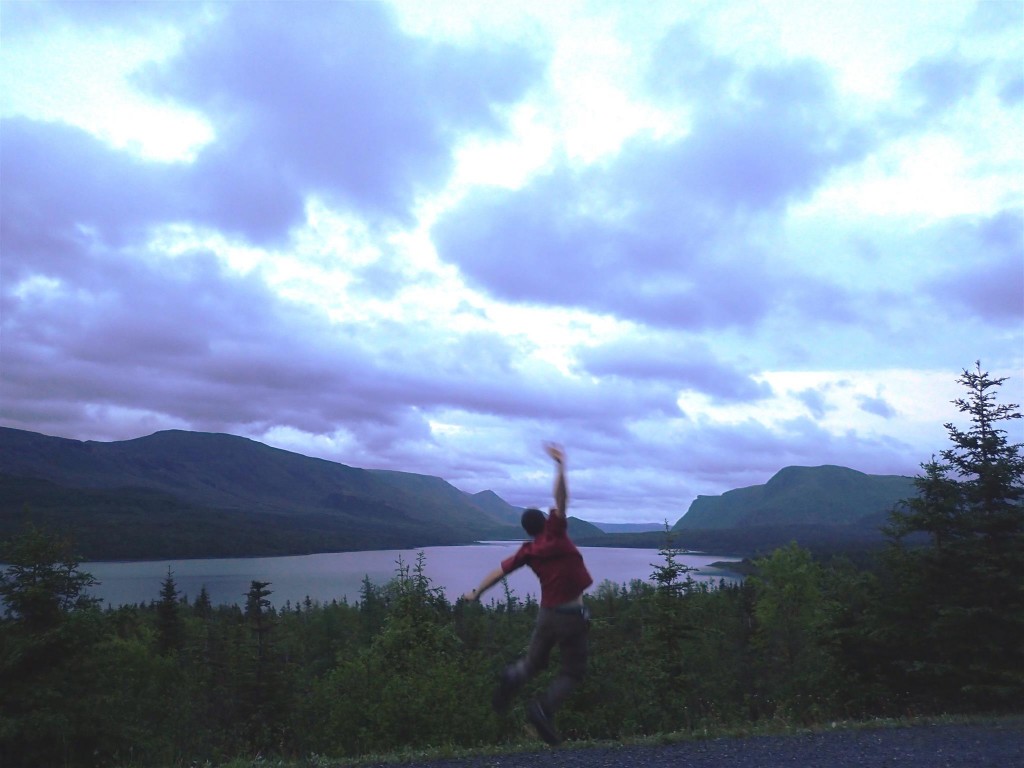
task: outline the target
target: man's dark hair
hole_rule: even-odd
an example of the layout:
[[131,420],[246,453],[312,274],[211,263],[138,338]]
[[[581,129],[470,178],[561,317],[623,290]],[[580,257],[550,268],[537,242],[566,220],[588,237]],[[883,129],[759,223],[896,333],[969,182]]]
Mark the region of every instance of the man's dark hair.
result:
[[541,510],[534,508],[528,508],[522,513],[521,520],[522,528],[531,536],[536,536],[542,532],[545,526],[546,518],[544,514]]

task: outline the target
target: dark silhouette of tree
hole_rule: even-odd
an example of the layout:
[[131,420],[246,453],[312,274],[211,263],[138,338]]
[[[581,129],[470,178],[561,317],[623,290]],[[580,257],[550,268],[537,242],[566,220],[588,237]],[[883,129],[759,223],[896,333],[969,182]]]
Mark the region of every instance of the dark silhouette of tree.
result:
[[277,616],[269,598],[272,593],[269,582],[253,580],[246,596],[245,616],[251,635],[255,641],[255,653],[249,663],[243,709],[246,713],[248,740],[260,750],[270,749],[274,743],[280,741],[281,733],[286,721],[284,714],[286,703],[284,671],[279,655],[274,652],[271,640]]
[[[993,378],[977,364],[974,370],[964,370],[959,380],[968,394],[952,402],[970,418],[966,430],[949,423],[945,424],[952,446],[922,466],[924,474],[916,478],[917,497],[907,500],[891,514],[887,531],[893,543],[888,558],[890,592],[878,607],[886,614],[880,629],[894,666],[906,674],[909,685],[928,698],[958,696],[979,706],[990,706],[1024,695],[1024,556],[1024,466],[1020,444],[1011,443],[1002,424],[1022,417],[1016,404],[997,404],[995,394],[1006,378]],[[927,544],[915,547],[915,536],[924,536]]]
[[168,567],[167,574],[161,585],[160,599],[157,604],[157,639],[158,651],[163,655],[172,655],[181,649],[183,641],[183,623],[179,611],[179,595],[171,568]]
[[57,536],[30,524],[21,535],[14,538],[0,553],[0,558],[9,565],[0,577],[0,597],[3,601],[5,615],[20,622],[32,633],[41,633],[56,627],[67,613],[96,606],[98,601],[88,595],[87,589],[97,583],[91,574],[79,570],[79,560],[74,554],[70,538]]
[[679,558],[685,554],[685,550],[677,546],[671,529],[666,519],[664,523],[664,542],[658,552],[663,562],[656,564],[651,564],[654,569],[652,573],[652,578],[661,594],[669,598],[676,597],[685,592],[692,590],[694,583],[689,574],[698,570],[681,562]]
[[211,617],[213,612],[213,607],[205,583],[201,588],[193,606],[193,611],[196,616],[205,621]]
[[71,540],[30,525],[0,550],[0,560],[8,564],[0,579],[0,596],[4,604],[4,619],[0,621],[0,764],[21,765],[67,764],[93,752],[97,743],[97,723],[102,714],[84,698],[93,683],[89,667],[98,644],[100,615],[96,601],[86,591],[97,582],[90,574],[80,570]]
[[259,681],[263,663],[266,656],[272,622],[270,614],[271,603],[268,596],[273,592],[267,588],[271,583],[253,580],[246,596],[246,606],[245,615],[249,622],[252,632],[256,639],[257,674],[257,681]]

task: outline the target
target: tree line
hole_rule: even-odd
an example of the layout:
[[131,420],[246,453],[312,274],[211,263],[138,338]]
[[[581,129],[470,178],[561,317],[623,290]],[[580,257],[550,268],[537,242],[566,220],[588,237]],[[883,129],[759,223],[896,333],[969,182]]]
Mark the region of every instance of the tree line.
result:
[[[498,718],[488,706],[498,670],[527,646],[538,605],[509,591],[484,606],[449,601],[426,577],[422,553],[414,563],[397,562],[394,579],[382,586],[364,580],[358,601],[272,606],[273,584],[253,580],[243,606],[212,605],[205,590],[190,600],[181,595],[170,570],[150,604],[102,608],[87,594],[93,578],[81,571],[70,540],[30,526],[4,546],[0,594],[6,606],[0,625],[0,765],[186,765],[271,755],[295,759],[349,757],[404,749],[512,743],[522,738],[522,711]],[[694,581],[668,533],[649,582],[601,583],[586,597],[593,619],[590,666],[584,683],[559,713],[559,729],[570,739],[615,739],[679,731],[700,731],[767,721],[809,724],[828,720],[948,712],[1015,711],[1024,699],[1024,524],[1021,446],[1009,443],[1003,422],[1021,417],[1015,405],[997,405],[994,394],[1002,381],[976,367],[960,378],[968,393],[956,405],[971,420],[967,430],[946,424],[952,446],[923,465],[915,496],[892,511],[886,531],[890,544],[869,566],[842,558],[821,559],[793,543],[756,562],[756,574],[739,583]]]

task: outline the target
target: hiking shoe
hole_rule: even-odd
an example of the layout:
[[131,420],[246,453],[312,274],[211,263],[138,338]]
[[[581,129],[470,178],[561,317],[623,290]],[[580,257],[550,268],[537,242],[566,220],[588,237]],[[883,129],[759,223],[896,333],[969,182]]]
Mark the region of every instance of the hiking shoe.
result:
[[517,681],[511,670],[507,668],[500,673],[498,686],[493,695],[492,702],[492,706],[495,711],[500,714],[506,713],[518,688]]
[[533,700],[527,708],[527,717],[529,721],[534,727],[541,738],[550,745],[556,746],[562,742],[561,738],[555,728],[553,723],[538,700]]

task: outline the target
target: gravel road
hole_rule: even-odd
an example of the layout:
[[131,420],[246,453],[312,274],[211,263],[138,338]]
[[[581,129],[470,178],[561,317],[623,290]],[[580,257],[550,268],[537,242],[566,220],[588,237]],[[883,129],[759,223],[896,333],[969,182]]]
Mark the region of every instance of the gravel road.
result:
[[412,764],[424,768],[538,768],[556,766],[575,768],[891,768],[1024,768],[1024,718],[1009,718],[989,724],[917,725],[908,727],[844,730],[792,735],[713,739],[658,746],[599,747],[583,749],[559,748],[519,754],[448,759]]

